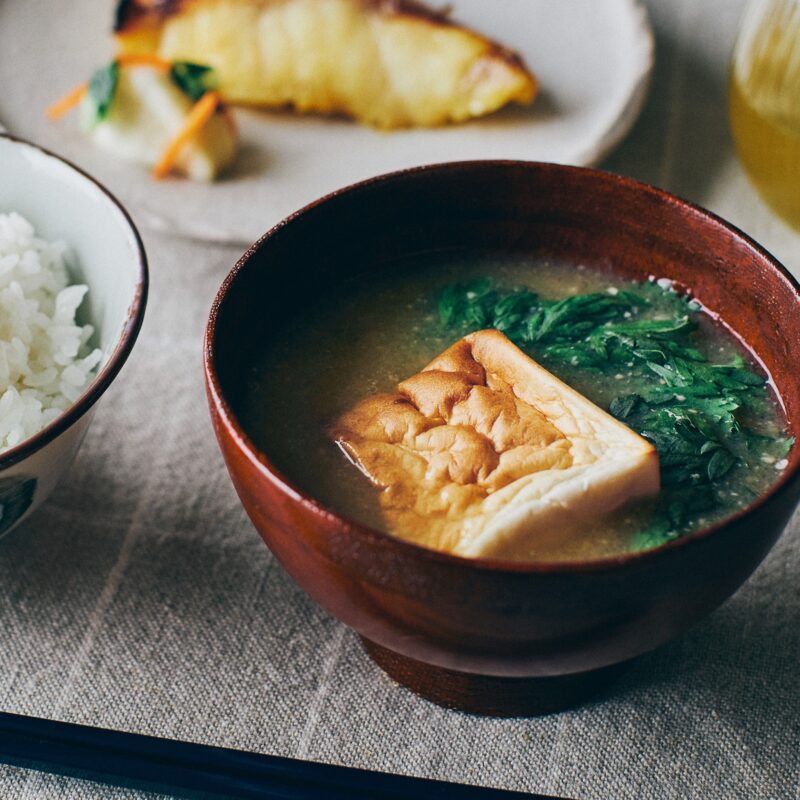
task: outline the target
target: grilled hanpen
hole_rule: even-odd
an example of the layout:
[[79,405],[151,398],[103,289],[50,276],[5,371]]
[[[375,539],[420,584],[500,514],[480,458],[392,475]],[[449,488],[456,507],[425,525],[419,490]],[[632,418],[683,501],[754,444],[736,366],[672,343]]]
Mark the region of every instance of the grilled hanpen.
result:
[[496,329],[473,332],[451,346],[420,372],[399,383],[394,393],[369,395],[339,417],[329,432],[351,461],[377,486],[383,519],[390,532],[421,545],[466,556],[525,560],[537,557],[537,549],[581,535],[591,524],[629,501],[659,494],[659,464],[655,447],[537,364]]
[[537,82],[517,54],[413,0],[120,0],[114,30],[122,53],[152,53],[171,60],[199,61],[214,66],[219,77],[219,90],[226,101],[270,107],[294,107],[297,111],[346,114],[362,122],[384,129],[447,124],[485,115],[513,102],[529,104],[537,92]]

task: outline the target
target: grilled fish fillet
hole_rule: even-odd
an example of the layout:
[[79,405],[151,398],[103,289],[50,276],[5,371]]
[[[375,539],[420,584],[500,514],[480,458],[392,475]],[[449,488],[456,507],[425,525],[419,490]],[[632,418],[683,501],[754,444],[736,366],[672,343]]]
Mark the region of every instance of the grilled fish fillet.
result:
[[511,102],[530,103],[537,92],[537,82],[516,54],[412,0],[121,0],[117,8],[116,39],[122,53],[153,53],[170,60],[196,61],[216,67],[222,97],[229,102],[272,107],[292,106],[299,111],[346,114],[375,127],[387,129],[415,126],[435,126],[486,115]]
[[533,557],[538,546],[584,530],[588,524],[631,500],[659,493],[658,456],[653,446],[533,361],[497,330],[475,332],[456,343],[417,374],[400,383],[395,393],[369,396],[339,418],[330,433],[349,457],[380,490],[380,505],[389,532],[427,547],[466,556],[521,560]]

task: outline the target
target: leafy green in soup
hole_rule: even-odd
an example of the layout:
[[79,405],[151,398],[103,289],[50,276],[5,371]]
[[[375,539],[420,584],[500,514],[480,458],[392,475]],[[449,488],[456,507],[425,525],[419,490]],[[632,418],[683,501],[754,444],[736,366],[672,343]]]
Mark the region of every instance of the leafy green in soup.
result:
[[775,409],[765,380],[739,354],[719,363],[702,345],[698,304],[680,296],[665,282],[574,295],[556,299],[543,299],[526,287],[501,288],[490,277],[446,287],[439,300],[440,324],[456,338],[483,328],[497,328],[540,363],[650,441],[659,453],[663,491],[649,523],[633,537],[632,549],[650,548],[671,540],[754,498],[757,493],[748,477],[770,465],[781,467],[793,443],[792,438],[775,434]]

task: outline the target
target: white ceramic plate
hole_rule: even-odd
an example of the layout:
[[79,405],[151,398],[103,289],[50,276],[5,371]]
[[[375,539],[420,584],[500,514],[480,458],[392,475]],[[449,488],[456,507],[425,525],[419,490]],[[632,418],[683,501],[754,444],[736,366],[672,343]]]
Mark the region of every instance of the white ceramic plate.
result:
[[85,167],[115,191],[142,225],[212,240],[250,242],[284,216],[336,188],[381,173],[425,163],[485,158],[540,160],[585,165],[597,163],[629,130],[642,106],[653,61],[653,39],[645,11],[637,0],[452,0],[453,17],[519,51],[539,80],[543,91],[530,109],[510,108],[488,118],[449,128],[381,133],[344,120],[250,111],[237,112],[242,138],[242,152],[233,173],[213,186],[190,185],[178,178],[155,184],[141,167],[121,163],[93,149],[77,132],[74,118],[50,126],[42,122],[42,109],[65,89],[83,79],[111,51],[107,36],[109,4],[100,0],[72,0],[53,15],[49,0],[26,0],[0,9],[0,75],[18,74],[26,87],[0,96],[0,120],[14,133],[39,141]]

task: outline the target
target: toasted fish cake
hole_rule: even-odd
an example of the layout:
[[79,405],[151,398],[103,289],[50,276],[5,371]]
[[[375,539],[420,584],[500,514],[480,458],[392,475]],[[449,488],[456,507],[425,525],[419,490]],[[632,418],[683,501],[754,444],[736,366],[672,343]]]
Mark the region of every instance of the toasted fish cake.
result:
[[585,530],[589,523],[630,501],[659,493],[659,465],[655,447],[536,363],[497,330],[485,330],[465,336],[418,373],[401,382],[394,393],[369,396],[338,418],[330,433],[351,460],[379,488],[382,513],[390,533],[425,546],[465,556],[508,559],[529,559],[543,542],[552,543]]

